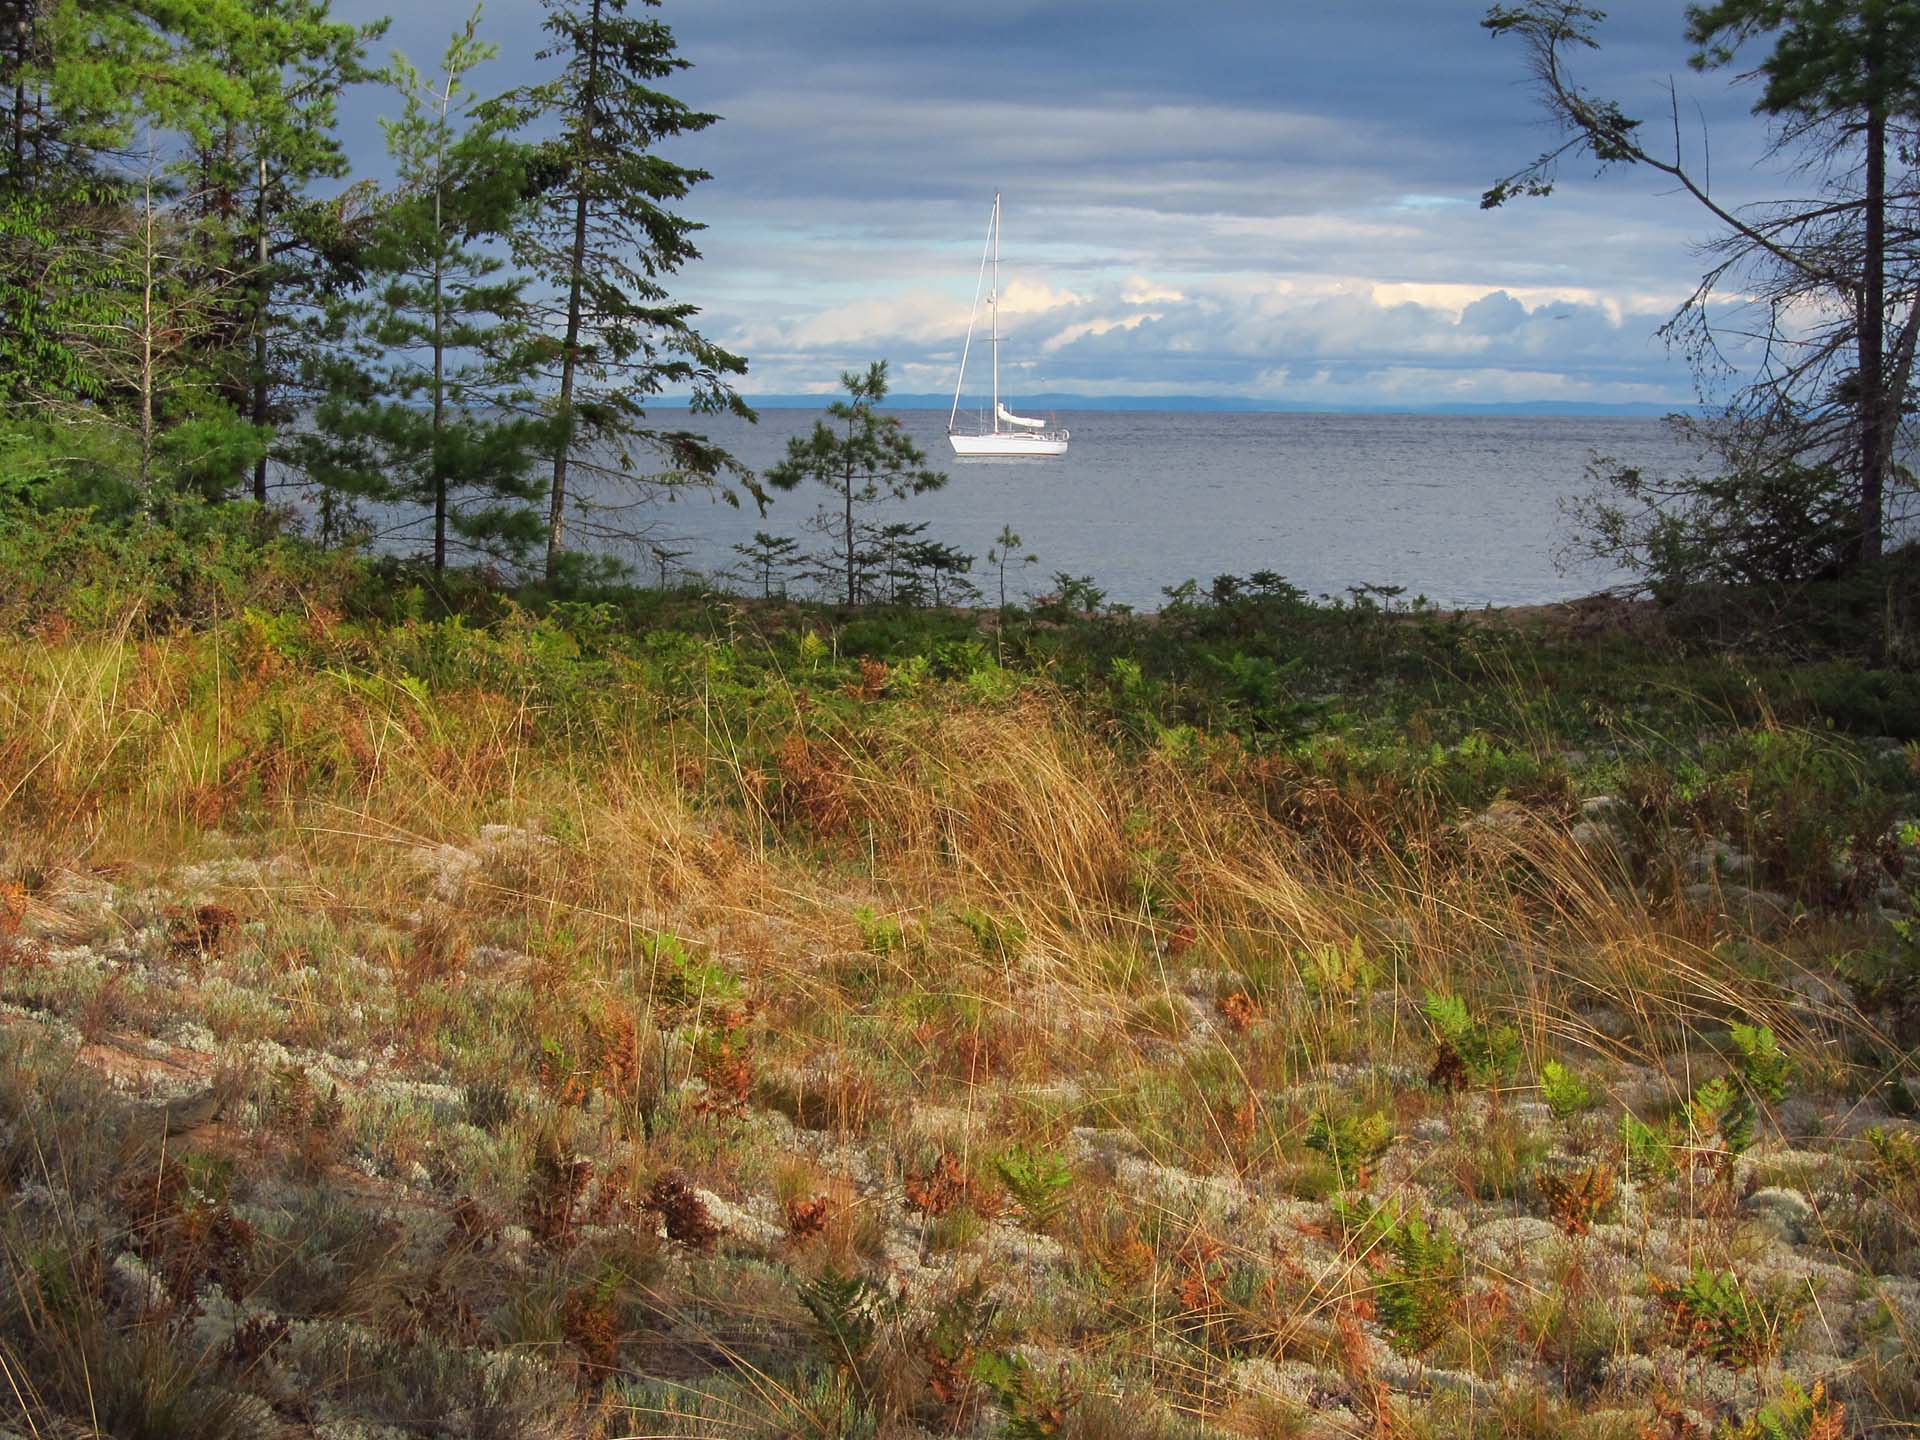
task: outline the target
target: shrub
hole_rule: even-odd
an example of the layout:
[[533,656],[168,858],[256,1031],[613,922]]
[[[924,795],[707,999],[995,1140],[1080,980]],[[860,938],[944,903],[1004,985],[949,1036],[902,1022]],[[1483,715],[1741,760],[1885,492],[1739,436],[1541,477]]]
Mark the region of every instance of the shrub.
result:
[[1364,1117],[1345,1115],[1335,1117],[1318,1110],[1310,1117],[1304,1143],[1310,1148],[1326,1155],[1342,1186],[1364,1185],[1368,1169],[1388,1148],[1394,1138],[1393,1126],[1384,1113],[1377,1111]]

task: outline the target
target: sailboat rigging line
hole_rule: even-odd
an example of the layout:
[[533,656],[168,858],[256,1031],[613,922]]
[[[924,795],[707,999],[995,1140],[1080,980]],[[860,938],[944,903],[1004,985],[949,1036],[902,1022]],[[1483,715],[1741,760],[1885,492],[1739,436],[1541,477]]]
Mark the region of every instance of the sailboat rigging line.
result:
[[949,433],[953,432],[957,419],[957,412],[964,383],[966,362],[968,357],[981,291],[985,278],[988,254],[992,243],[998,216],[998,197],[996,194],[996,205],[990,220],[981,263],[976,282],[976,290],[970,310],[970,315],[953,406],[950,412]]

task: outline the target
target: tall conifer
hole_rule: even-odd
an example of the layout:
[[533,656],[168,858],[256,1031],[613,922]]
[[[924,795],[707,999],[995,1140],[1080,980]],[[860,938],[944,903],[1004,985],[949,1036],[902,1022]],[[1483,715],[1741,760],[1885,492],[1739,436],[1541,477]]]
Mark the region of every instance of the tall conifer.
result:
[[425,510],[431,529],[431,557],[436,570],[447,564],[450,541],[513,563],[527,558],[544,537],[545,478],[539,463],[552,424],[537,412],[529,383],[535,354],[523,279],[506,271],[502,241],[525,187],[527,150],[502,132],[507,119],[499,107],[476,103],[465,82],[471,70],[496,54],[496,47],[477,38],[479,8],[452,38],[436,77],[428,78],[397,54],[388,72],[402,99],[401,115],[383,123],[398,189],[383,208],[364,255],[368,294],[346,310],[360,369],[338,367],[316,417],[325,443],[312,445],[313,468],[337,496]]
[[552,342],[546,367],[557,425],[551,458],[547,575],[557,575],[579,504],[580,479],[658,487],[714,486],[737,504],[736,485],[762,498],[750,475],[723,450],[695,431],[650,424],[645,403],[668,387],[689,390],[695,411],[753,415],[731,386],[746,361],[704,338],[693,325],[697,307],[671,298],[661,280],[698,256],[693,237],[702,226],[671,209],[708,173],[670,163],[656,152],[662,142],[716,122],[655,87],[686,67],[667,25],[630,10],[629,0],[544,0],[551,43],[541,57],[560,61],[560,73],[548,82],[519,90],[507,102],[515,120],[555,133],[538,149],[533,198],[516,235],[516,251],[552,297],[543,320]]

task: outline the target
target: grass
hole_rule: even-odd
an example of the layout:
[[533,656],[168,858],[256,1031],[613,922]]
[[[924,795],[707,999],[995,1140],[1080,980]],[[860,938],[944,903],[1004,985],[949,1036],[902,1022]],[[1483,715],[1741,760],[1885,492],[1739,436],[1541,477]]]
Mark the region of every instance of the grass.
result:
[[[1895,820],[1919,810],[1911,753],[1828,727],[1788,672],[1643,641],[1588,640],[1305,603],[1280,591],[1178,601],[1161,618],[862,615],[681,594],[569,604],[427,590],[297,554],[162,588],[138,565],[36,576],[7,595],[0,672],[0,1422],[25,1433],[266,1434],[355,1425],[444,1434],[1657,1434],[1805,1416],[1813,1386],[1857,1428],[1909,1426],[1920,1289],[1905,942],[1875,917],[1882,890],[1911,894]],[[218,1117],[170,1137],[155,1105],[218,1084]],[[1693,878],[1708,841],[1749,858],[1746,880]]]

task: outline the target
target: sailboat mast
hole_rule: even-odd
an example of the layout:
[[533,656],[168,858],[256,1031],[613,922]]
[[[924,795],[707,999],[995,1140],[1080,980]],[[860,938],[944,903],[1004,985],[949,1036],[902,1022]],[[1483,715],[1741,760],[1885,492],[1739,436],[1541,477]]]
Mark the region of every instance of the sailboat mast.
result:
[[982,258],[976,280],[976,288],[970,309],[968,325],[956,385],[955,397],[950,413],[948,432],[951,436],[956,426],[958,408],[964,387],[967,363],[977,320],[978,305],[987,275],[997,217],[997,202],[990,214],[989,231],[983,245]]
[[992,351],[993,433],[1000,432],[998,381],[999,339],[998,328],[998,275],[1000,259],[1000,225],[1001,203],[1000,193],[996,192],[993,210],[993,264],[991,298],[992,314]]

